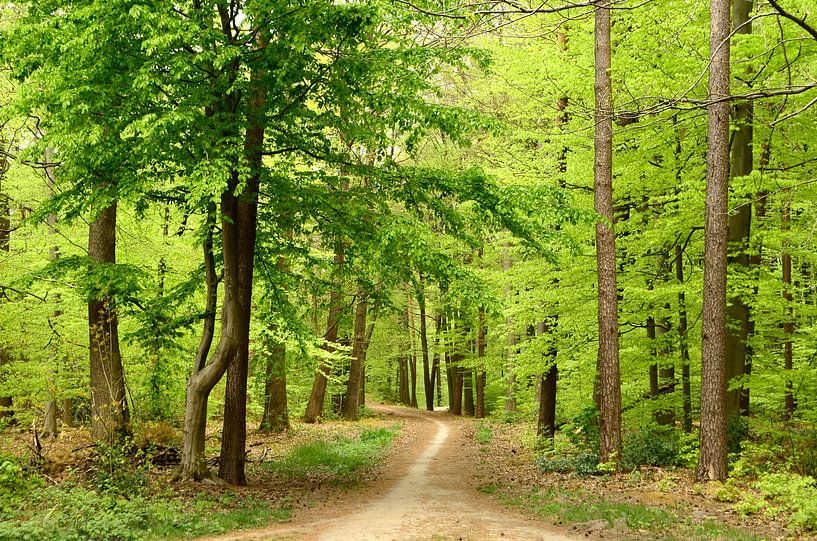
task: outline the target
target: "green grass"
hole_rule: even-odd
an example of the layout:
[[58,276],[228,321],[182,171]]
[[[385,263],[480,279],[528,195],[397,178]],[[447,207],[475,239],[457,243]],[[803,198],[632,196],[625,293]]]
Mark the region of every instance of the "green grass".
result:
[[[268,502],[250,497],[240,498],[200,494],[190,502],[159,495],[153,497],[139,496],[128,497],[118,494],[96,491],[76,486],[46,487],[34,493],[14,513],[5,513],[0,519],[0,540],[75,541],[126,541],[191,538],[206,535],[214,535],[237,529],[250,528],[288,520],[292,515],[288,506],[272,507]],[[226,500],[233,500],[229,507],[225,507]]]
[[700,540],[743,541],[758,541],[757,537],[741,530],[712,522],[694,523],[680,518],[669,510],[640,504],[608,501],[582,492],[571,493],[560,490],[537,491],[521,495],[509,495],[498,491],[498,486],[486,485],[479,490],[487,494],[498,493],[501,501],[507,506],[525,508],[542,517],[548,518],[560,524],[577,524],[600,520],[606,520],[610,528],[625,525],[629,530],[649,531],[653,538],[665,541],[678,541],[690,539]]
[[491,442],[493,438],[493,432],[490,426],[484,423],[477,424],[477,427],[474,436],[475,441],[479,444],[483,445],[487,444]]
[[318,441],[299,446],[283,460],[269,464],[267,468],[293,478],[304,479],[316,475],[327,476],[338,482],[356,482],[359,470],[373,466],[386,448],[390,445],[397,430],[396,428],[381,428],[364,430],[358,439],[343,438],[335,441]]

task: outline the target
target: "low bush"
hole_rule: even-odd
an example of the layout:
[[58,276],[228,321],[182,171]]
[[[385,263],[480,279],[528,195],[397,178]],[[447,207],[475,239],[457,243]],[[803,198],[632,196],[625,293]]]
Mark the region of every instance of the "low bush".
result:
[[663,426],[651,424],[625,435],[622,444],[622,456],[621,467],[628,470],[632,470],[642,466],[677,466],[682,464],[682,451],[683,447],[681,435],[675,427]]

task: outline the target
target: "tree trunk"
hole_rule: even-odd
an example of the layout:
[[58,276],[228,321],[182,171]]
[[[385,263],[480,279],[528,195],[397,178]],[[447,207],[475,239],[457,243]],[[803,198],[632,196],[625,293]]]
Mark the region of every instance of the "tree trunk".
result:
[[711,0],[709,105],[708,109],[707,182],[706,196],[703,312],[702,321],[701,418],[700,453],[697,475],[701,481],[724,480],[727,476],[727,456],[725,395],[726,389],[725,359],[726,353],[726,293],[728,226],[729,140],[729,103],[725,100],[730,94],[730,25],[729,0]]
[[251,319],[254,261],[257,230],[258,196],[262,168],[264,138],[267,121],[265,115],[266,87],[258,81],[265,74],[258,72],[251,74],[248,120],[244,143],[244,150],[250,173],[236,207],[238,243],[238,262],[237,274],[239,287],[237,298],[239,310],[236,325],[238,347],[229,361],[226,385],[219,476],[226,482],[237,485],[247,485],[244,468],[246,459],[246,419],[247,385],[249,362],[249,336]]
[[420,329],[419,329],[422,360],[423,366],[423,378],[425,401],[426,411],[433,411],[434,390],[429,360],[428,338],[427,333],[425,292],[421,273],[417,295],[417,299],[419,308],[420,324]]
[[357,292],[357,304],[355,314],[353,346],[347,385],[346,399],[342,409],[342,417],[347,420],[354,421],[359,418],[359,403],[362,369],[366,346],[366,323],[368,308],[368,296],[361,285]]
[[[678,293],[678,308],[679,322],[678,327],[679,343],[679,347],[682,370],[682,388],[683,416],[682,420],[683,428],[686,433],[691,433],[692,429],[692,414],[691,395],[690,372],[690,361],[687,337],[688,327],[685,294],[682,288]],[[676,279],[680,285],[684,285],[683,259],[683,254],[681,246],[676,243],[675,250],[675,265]]]
[[[731,296],[727,304],[726,349],[726,376],[727,386],[733,379],[742,377],[746,373],[747,357],[747,348],[751,315],[749,307],[740,294],[736,293]],[[732,134],[731,149],[731,178],[743,177],[751,174],[753,169],[753,102],[749,100],[735,104],[733,116],[736,129]],[[745,274],[749,271],[750,260],[748,252],[751,232],[752,204],[751,199],[742,198],[731,205],[736,208],[729,215],[728,230],[731,255],[729,259],[732,264],[741,270],[740,274]],[[751,14],[753,0],[733,0],[733,30],[735,34],[747,35],[752,33]],[[740,414],[741,388],[726,391],[725,407],[727,418]]]
[[[224,292],[221,313],[220,338],[215,350],[207,363],[202,362],[208,352],[212,336],[207,336],[209,325],[206,314],[203,335],[198,349],[193,372],[187,384],[182,458],[181,465],[182,477],[199,480],[211,477],[204,455],[208,397],[212,389],[224,375],[231,360],[237,355],[241,345],[240,333],[242,312],[240,303],[239,262],[240,247],[238,229],[238,198],[234,195],[238,184],[238,172],[233,172],[220,203]],[[208,277],[208,310],[211,306],[210,294],[214,293],[217,282],[210,274],[210,265],[213,261],[210,234],[204,243],[205,267]]]
[[[91,426],[94,439],[108,442],[112,442],[120,437],[129,435],[131,431],[129,411],[127,403],[122,361],[119,347],[118,320],[114,298],[110,296],[102,296],[88,300],[91,398]],[[114,200],[89,226],[88,255],[94,265],[115,265],[117,204]]]
[[461,368],[461,377],[463,384],[463,413],[468,416],[475,417],[475,411],[473,389],[473,370],[469,368]]
[[[514,322],[512,316],[508,315],[506,318],[506,324],[508,328],[508,345],[506,367],[506,396],[504,406],[506,412],[516,412],[516,379],[515,358],[517,347],[517,337],[513,326]],[[506,241],[504,245],[503,256],[503,271],[507,274],[510,270],[512,266],[512,261],[510,255],[510,243]],[[507,283],[505,290],[506,301],[510,307],[513,290],[511,284]]]
[[[327,384],[327,377],[332,367],[322,362],[317,372],[316,372],[303,420],[306,423],[314,423],[322,414]],[[333,344],[337,343],[338,332],[342,308],[342,294],[337,290],[333,290],[330,295],[330,304],[328,318],[327,329],[324,339],[325,343],[323,348],[330,353],[335,351]],[[336,243],[334,260],[337,267],[343,266],[345,260],[345,253],[343,243],[339,241]]]
[[621,401],[618,334],[615,237],[613,227],[612,144],[612,85],[610,76],[611,66],[611,41],[610,0],[597,0],[595,14],[595,156],[594,180],[595,210],[602,218],[596,225],[596,235],[598,286],[598,316],[599,342],[597,362],[597,377],[599,392],[600,458],[601,463],[617,462],[620,456],[621,444]]
[[366,374],[366,361],[368,348],[371,343],[372,338],[379,312],[379,302],[376,302],[366,333],[361,366],[359,401],[359,407],[363,408],[365,404]]
[[[9,163],[5,155],[0,155],[0,252],[8,253],[10,250],[10,219],[9,198],[3,191],[3,182],[5,179],[5,175],[9,168]],[[0,396],[0,419],[4,420],[8,423],[13,423],[14,419],[13,402],[13,397],[9,396]],[[0,371],[10,362],[8,351],[4,348],[0,347]]]
[[277,343],[271,348],[270,356],[267,361],[265,379],[264,409],[260,429],[269,432],[283,432],[290,429],[288,414],[286,373],[287,369],[286,362],[286,346],[282,343]]
[[[546,436],[552,440],[555,436],[556,428],[556,406],[558,371],[558,367],[556,361],[557,350],[553,346],[548,352],[546,356],[549,366],[540,379],[540,397],[537,424],[537,434],[540,438]],[[537,334],[540,335],[553,330],[548,328],[547,322],[542,321],[537,324]]]
[[793,367],[793,343],[792,339],[794,331],[793,297],[792,290],[792,263],[790,251],[790,241],[788,237],[791,221],[791,209],[790,189],[785,189],[782,209],[781,228],[783,235],[782,272],[784,307],[784,322],[783,326],[784,340],[784,370],[786,371],[784,420],[789,420],[793,417],[795,406],[793,391],[793,383],[790,374]]
[[482,360],[485,356],[487,329],[485,323],[485,308],[480,306],[479,313],[479,326],[477,346],[477,355],[480,364],[477,370],[476,383],[476,397],[475,418],[484,418],[486,413],[485,408],[484,394],[486,379],[486,374],[482,364]]
[[[48,399],[45,403],[42,437],[58,437],[57,419],[58,417],[57,402],[53,389],[53,382],[47,382]],[[46,179],[50,196],[55,196],[55,184],[56,180],[53,163],[54,150],[51,146],[45,149],[44,156]],[[50,352],[49,357],[52,364],[50,372],[53,375],[57,373],[57,368],[60,363],[58,342],[60,338],[58,332],[54,330],[49,344]],[[57,216],[52,213],[47,216],[48,233],[51,238],[57,234],[56,226]],[[55,295],[54,300],[55,307],[50,324],[52,326],[62,314],[59,295]],[[49,261],[57,261],[60,256],[59,248],[56,244],[52,244],[49,249]]]
[[410,342],[409,356],[410,382],[410,406],[417,409],[417,395],[416,391],[417,383],[417,361],[415,331],[415,320],[413,308],[413,302],[410,292],[407,296],[408,331]]

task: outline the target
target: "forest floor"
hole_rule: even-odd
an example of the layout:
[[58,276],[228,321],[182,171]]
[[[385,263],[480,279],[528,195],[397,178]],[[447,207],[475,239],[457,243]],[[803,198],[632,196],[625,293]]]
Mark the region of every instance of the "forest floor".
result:
[[[579,477],[574,474],[542,474],[535,465],[533,453],[522,445],[524,425],[459,418],[443,412],[427,413],[393,406],[369,405],[375,413],[400,419],[401,431],[391,450],[362,486],[340,493],[330,493],[321,488],[305,498],[289,523],[215,537],[206,541],[276,540],[313,539],[331,541],[362,540],[540,540],[547,541],[587,539],[654,540],[758,540],[807,539],[806,535],[790,532],[779,519],[744,517],[732,511],[728,503],[718,502],[712,490],[700,487],[686,470],[647,470],[637,473],[595,477]],[[490,437],[476,437],[488,427]]]
[[557,525],[547,525],[521,510],[510,508],[480,492],[468,451],[473,442],[473,421],[457,418],[442,412],[431,413],[384,405],[366,405],[373,412],[398,418],[402,427],[393,447],[364,489],[343,494],[315,493],[289,523],[210,538],[206,541],[281,540],[309,539],[328,541],[400,540],[471,541],[501,539],[525,541],[572,541],[578,538]]
[[[723,497],[723,492],[742,491],[741,485],[697,485],[690,470],[645,468],[629,473],[590,477],[539,471],[530,441],[534,426],[525,420],[507,424],[500,419],[478,420],[369,403],[366,416],[357,423],[328,420],[311,426],[295,422],[287,434],[266,434],[251,430],[248,442],[248,487],[172,482],[173,466],[138,468],[131,474],[112,479],[84,429],[70,429],[44,444],[45,461],[37,469],[48,483],[31,485],[44,495],[15,517],[35,519],[43,511],[53,520],[45,524],[17,522],[12,531],[50,532],[46,539],[79,538],[65,522],[78,502],[99,514],[96,528],[106,532],[122,515],[104,496],[112,491],[130,501],[136,518],[126,524],[134,539],[200,538],[209,541],[317,539],[331,541],[386,540],[477,541],[494,539],[564,541],[581,539],[662,540],[730,540],[735,541],[817,539],[788,529],[783,516],[741,515]],[[30,437],[23,428],[0,439],[0,454],[25,455]],[[171,441],[179,435],[170,427],[144,430],[151,441]],[[212,428],[210,453],[217,454],[218,428]],[[99,491],[100,496],[70,488],[77,483]],[[314,455],[293,461],[304,448],[311,448]],[[111,466],[131,463],[113,454]],[[56,497],[62,504],[47,503]],[[97,507],[88,507],[90,497]]]

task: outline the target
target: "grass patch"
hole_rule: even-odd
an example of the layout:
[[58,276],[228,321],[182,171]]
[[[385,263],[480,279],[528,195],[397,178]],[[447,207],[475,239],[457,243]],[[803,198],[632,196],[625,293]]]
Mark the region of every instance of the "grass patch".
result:
[[285,458],[268,466],[271,470],[293,478],[303,479],[317,475],[329,477],[338,482],[356,482],[359,470],[375,465],[376,461],[391,443],[397,431],[397,427],[368,429],[364,430],[358,439],[341,438],[335,441],[318,441],[305,444],[296,448]]
[[[520,495],[499,494],[500,499],[506,506],[523,508],[561,524],[578,524],[601,520],[605,520],[610,528],[620,528],[625,525],[627,529],[650,533],[654,539],[669,541],[693,539],[700,540],[747,541],[757,541],[757,537],[738,529],[710,522],[700,524],[684,521],[668,510],[641,504],[607,501],[582,492],[570,493],[563,491],[548,490],[531,492]],[[493,491],[480,490],[489,494],[497,492],[497,487],[493,485],[485,485]]]
[[487,444],[491,442],[493,438],[493,432],[490,426],[484,423],[478,423],[474,436],[476,443],[483,445]]
[[0,522],[0,540],[75,541],[128,541],[190,538],[205,535],[214,535],[233,530],[263,526],[272,522],[289,520],[292,514],[288,506],[272,507],[269,502],[252,498],[234,498],[230,508],[224,508],[224,496],[218,497],[201,494],[189,501],[175,500],[160,495],[153,497],[138,496],[126,497],[120,494],[92,490],[76,486],[46,487],[34,493],[14,513],[4,513]]

